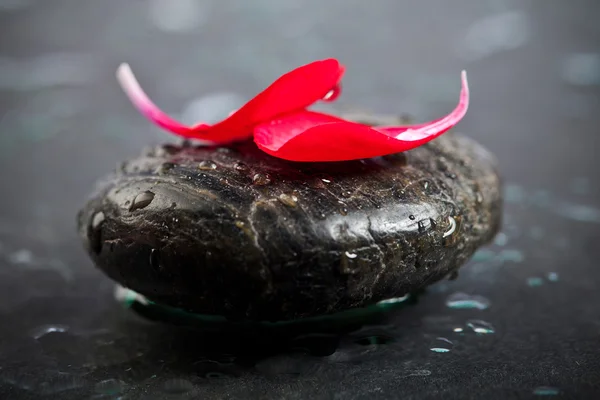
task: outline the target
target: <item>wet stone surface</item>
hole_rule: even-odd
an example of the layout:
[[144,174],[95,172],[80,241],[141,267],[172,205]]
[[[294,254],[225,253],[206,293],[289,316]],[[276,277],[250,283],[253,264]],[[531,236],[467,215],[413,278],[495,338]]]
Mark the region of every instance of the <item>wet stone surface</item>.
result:
[[278,321],[333,313],[410,293],[452,274],[469,259],[478,247],[491,241],[500,226],[502,205],[500,183],[493,157],[475,142],[457,134],[447,134],[431,143],[409,152],[373,159],[340,163],[290,163],[261,153],[252,143],[243,143],[224,148],[195,147],[190,144],[163,146],[146,150],[142,156],[125,163],[102,183],[78,216],[80,234],[94,263],[114,280],[157,302],[204,314],[219,315],[234,319]]

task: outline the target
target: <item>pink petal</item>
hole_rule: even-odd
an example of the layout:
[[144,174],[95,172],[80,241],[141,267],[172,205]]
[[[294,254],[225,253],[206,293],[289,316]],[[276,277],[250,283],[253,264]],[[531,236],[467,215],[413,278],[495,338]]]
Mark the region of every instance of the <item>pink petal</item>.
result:
[[252,130],[255,125],[285,114],[301,110],[319,100],[323,99],[330,101],[339,94],[339,83],[344,73],[344,68],[336,59],[327,59],[308,64],[295,69],[283,75],[247,103],[224,120],[212,126],[201,124],[191,127],[186,126],[174,120],[159,109],[149,98],[141,88],[127,64],[121,65],[117,72],[118,79],[125,92],[139,111],[157,125],[178,135],[190,138],[196,138],[221,143],[249,138],[252,134]]
[[296,112],[259,125],[254,130],[254,139],[259,148],[271,155],[288,160],[314,162],[354,160],[379,156],[405,151],[419,146],[432,140],[455,126],[466,114],[469,103],[469,91],[466,73],[464,70],[461,75],[462,88],[458,105],[451,113],[444,117],[424,124],[396,127],[371,127],[325,114],[307,111]]
[[[184,137],[189,138],[197,137],[197,133],[193,128],[186,126],[179,122],[173,119],[165,113],[155,104],[152,101],[143,90],[139,84],[129,65],[125,63],[119,66],[116,75],[119,82],[122,88],[133,104],[139,111],[151,121],[162,128]],[[196,128],[201,130],[201,127]]]

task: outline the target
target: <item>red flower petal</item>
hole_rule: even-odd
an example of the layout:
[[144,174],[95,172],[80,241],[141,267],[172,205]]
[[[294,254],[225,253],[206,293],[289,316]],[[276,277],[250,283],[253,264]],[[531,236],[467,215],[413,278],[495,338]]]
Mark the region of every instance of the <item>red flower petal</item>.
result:
[[303,111],[286,115],[258,125],[254,130],[254,139],[259,148],[272,155],[286,160],[316,162],[353,160],[381,156],[404,151],[417,147],[439,136],[450,129],[462,119],[467,111],[469,103],[469,91],[466,73],[464,70],[461,75],[462,88],[458,105],[451,113],[442,118],[423,124],[395,127],[371,127],[325,114],[307,111]]
[[344,66],[334,59],[327,59],[308,64],[295,69],[283,75],[255,97],[224,120],[212,126],[202,123],[192,127],[186,126],[170,117],[158,108],[149,98],[140,86],[128,65],[122,63],[117,72],[117,77],[123,89],[136,108],[150,120],[159,126],[180,136],[223,143],[247,138],[251,136],[253,127],[258,124],[285,114],[301,110],[319,100],[331,101],[339,94],[340,88],[339,83],[344,73]]

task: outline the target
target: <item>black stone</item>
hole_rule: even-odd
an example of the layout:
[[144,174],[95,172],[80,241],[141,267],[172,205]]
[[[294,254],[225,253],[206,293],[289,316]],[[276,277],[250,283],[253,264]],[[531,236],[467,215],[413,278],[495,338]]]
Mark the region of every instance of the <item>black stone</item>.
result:
[[126,163],[99,186],[97,192],[79,214],[79,230],[94,263],[112,279],[156,302],[204,314],[220,315],[233,319],[264,320],[287,320],[332,313],[407,294],[455,273],[479,247],[492,239],[501,224],[501,182],[490,154],[475,142],[462,136],[448,133],[428,144],[405,153],[365,160],[339,163],[291,163],[268,156],[249,142],[219,148],[169,145],[149,150],[141,157]]

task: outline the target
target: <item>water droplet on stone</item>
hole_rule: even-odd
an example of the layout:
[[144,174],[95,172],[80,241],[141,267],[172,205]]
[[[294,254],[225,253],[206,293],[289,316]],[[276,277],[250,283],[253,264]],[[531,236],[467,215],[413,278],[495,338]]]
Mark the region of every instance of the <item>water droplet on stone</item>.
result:
[[234,169],[239,172],[246,172],[250,169],[249,168],[246,164],[239,162],[234,164]]
[[349,259],[353,259],[357,258],[357,254],[355,253],[350,252],[346,251],[345,254],[345,256]]
[[152,202],[155,196],[154,192],[148,191],[144,191],[136,196],[130,206],[129,211],[132,211],[145,208],[146,207]]
[[424,219],[417,222],[419,232],[423,232],[430,229],[432,226],[431,221],[433,220],[431,219]]
[[469,320],[466,325],[469,328],[474,332],[478,334],[491,334],[495,332],[495,330],[492,324],[482,320]]
[[456,327],[458,328],[454,328],[453,331],[454,332],[459,333],[463,332],[464,329],[461,327]]
[[531,287],[538,287],[542,285],[543,285],[544,282],[542,278],[538,277],[531,277],[527,278],[527,285]]
[[159,174],[164,174],[171,170],[177,166],[177,164],[170,162],[166,162],[164,163],[163,163],[154,171]]
[[331,183],[331,180],[330,179],[322,178],[321,177],[321,181],[323,181],[325,183]]
[[96,230],[99,229],[105,220],[105,214],[101,211],[94,214],[92,220],[91,225],[92,229]]
[[401,303],[409,299],[410,295],[408,294],[405,295],[401,297],[398,297],[382,300],[377,303],[379,305],[390,304],[394,304]]
[[453,309],[475,309],[484,310],[490,307],[490,301],[486,298],[482,296],[477,295],[473,295],[461,292],[457,292],[449,296],[446,300],[446,306]]
[[541,386],[534,389],[533,392],[534,395],[545,396],[554,396],[560,394],[560,390],[554,387],[546,386]]
[[124,392],[126,388],[126,383],[121,380],[112,378],[111,379],[107,379],[99,382],[94,386],[94,390],[97,394],[107,396],[112,396],[120,394]]
[[210,160],[203,160],[198,164],[198,168],[201,170],[215,170],[217,167],[216,163]]
[[348,191],[343,191],[341,194],[342,196],[347,198],[351,196],[352,196],[352,192]]
[[296,196],[292,195],[285,194],[281,194],[278,196],[278,200],[283,204],[290,207],[296,207],[297,203],[298,200]]
[[152,268],[156,270],[160,270],[160,253],[158,249],[153,248],[150,253],[149,262]]
[[348,210],[347,207],[342,207],[338,210],[339,212],[342,216],[346,216],[348,214]]
[[417,218],[415,216],[411,214],[410,216],[409,214],[409,218],[410,220],[414,220]]
[[163,388],[164,392],[171,394],[184,394],[190,392],[194,390],[194,386],[190,381],[183,379],[170,379],[164,383]]
[[46,325],[38,326],[30,332],[30,336],[37,340],[48,334],[53,333],[63,333],[67,332],[70,328],[66,325],[60,324],[50,324]]
[[449,226],[446,232],[445,231],[442,237],[444,238],[452,235],[456,230],[456,221],[453,217],[449,216],[448,218]]
[[271,183],[271,178],[268,174],[258,173],[253,176],[253,182],[255,185],[262,186],[267,185]]
[[480,192],[476,192],[475,197],[476,195],[476,203],[480,204],[482,203],[484,199],[482,193]]

